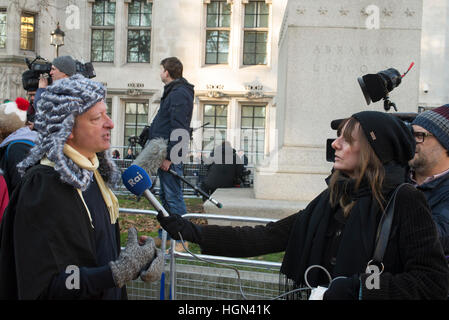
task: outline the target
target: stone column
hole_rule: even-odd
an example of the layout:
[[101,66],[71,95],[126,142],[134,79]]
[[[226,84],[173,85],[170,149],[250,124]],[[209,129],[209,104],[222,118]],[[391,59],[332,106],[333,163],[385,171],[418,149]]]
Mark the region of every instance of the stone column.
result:
[[415,66],[403,80],[400,86],[390,93],[390,97],[397,105],[400,112],[417,112],[422,10],[422,0],[401,0],[397,1],[377,0],[364,1],[356,0],[333,1],[321,0],[289,0],[280,34],[276,121],[277,147],[275,146],[266,165],[257,167],[254,190],[256,198],[303,201],[311,200],[326,187],[324,179],[331,172],[332,164],[325,161],[326,139],[335,137],[335,132],[329,127],[332,120],[347,117],[356,112],[364,110],[384,111],[382,101],[367,106],[364,97],[356,78],[369,73],[375,73],[391,67],[396,68],[401,74],[406,71],[411,62],[415,62]]

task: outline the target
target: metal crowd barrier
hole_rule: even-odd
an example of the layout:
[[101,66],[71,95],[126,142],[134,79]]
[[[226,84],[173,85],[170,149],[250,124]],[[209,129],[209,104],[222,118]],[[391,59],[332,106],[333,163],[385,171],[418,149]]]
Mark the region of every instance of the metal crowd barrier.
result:
[[[278,295],[279,291],[279,270],[282,263],[247,259],[195,254],[198,258],[226,265],[221,267],[211,266],[207,263],[197,262],[197,258],[186,252],[179,252],[175,250],[175,240],[171,240],[170,247],[165,255],[168,268],[165,268],[164,278],[158,283],[147,284],[138,279],[127,284],[129,299],[156,299],[159,291],[159,299],[243,299],[241,291],[250,299],[269,299]],[[264,224],[276,221],[275,219],[195,213],[182,216],[186,218],[199,218],[211,220],[236,221],[259,224]],[[120,208],[120,213],[141,214],[157,216],[157,212],[153,210],[145,210]],[[165,253],[165,238],[167,232],[163,231],[162,249]],[[237,268],[241,279],[238,281],[237,273],[229,268]],[[190,272],[195,274],[184,276],[180,276]],[[222,277],[224,282],[217,281]]]

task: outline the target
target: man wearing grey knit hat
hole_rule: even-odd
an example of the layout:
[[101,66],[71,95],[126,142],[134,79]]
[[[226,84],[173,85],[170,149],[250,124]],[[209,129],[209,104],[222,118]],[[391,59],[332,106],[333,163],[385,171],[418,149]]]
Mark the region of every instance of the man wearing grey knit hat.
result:
[[[62,56],[54,59],[51,66],[50,75],[52,79],[53,83],[59,80],[70,77],[76,73],[76,61],[70,56]],[[48,87],[49,83],[48,79],[42,74],[39,80],[38,87],[35,94],[34,105],[37,106],[37,103],[40,99],[42,94],[46,89]]]
[[135,227],[128,230],[127,246],[120,250],[120,234],[118,222],[118,201],[111,189],[116,186],[121,176],[113,161],[110,153],[110,132],[114,125],[106,113],[105,90],[101,84],[77,74],[56,82],[43,93],[36,115],[35,126],[38,133],[37,143],[30,151],[28,157],[18,164],[18,170],[23,176],[11,198],[3,217],[0,233],[0,299],[126,299],[126,283],[140,276],[143,281],[156,281],[163,269],[163,258],[150,237],[143,245],[139,244]]
[[[54,59],[52,63],[52,68],[50,72],[51,77],[52,76],[53,80],[57,80],[60,79],[64,77],[69,77],[76,73],[76,61],[70,56],[62,56]],[[59,73],[63,73],[65,75],[63,75]]]
[[411,172],[410,178],[417,188],[421,190],[425,195],[432,212],[432,217],[435,222],[443,248],[446,254],[449,254],[449,104],[418,114],[412,124],[416,145],[415,155],[413,159],[409,161]]
[[[50,75],[52,78],[53,82],[61,79],[70,77],[76,73],[76,61],[70,56],[63,56],[53,59]],[[44,88],[49,85],[45,78],[41,78],[39,82],[39,88]]]

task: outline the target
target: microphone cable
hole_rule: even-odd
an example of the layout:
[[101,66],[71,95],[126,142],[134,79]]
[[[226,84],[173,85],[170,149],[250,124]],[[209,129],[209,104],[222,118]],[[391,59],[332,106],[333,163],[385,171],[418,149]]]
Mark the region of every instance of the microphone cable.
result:
[[[235,271],[237,275],[238,280],[239,290],[243,300],[249,300],[244,293],[242,283],[240,272],[238,268],[225,264],[212,261],[199,257],[194,253],[189,250],[185,245],[185,241],[182,236],[180,232],[178,232],[182,246],[186,252],[196,259],[203,262],[219,266]],[[306,270],[304,274],[305,282],[308,287],[300,288],[296,288],[269,299],[270,300],[276,300],[293,293],[306,290],[310,290],[314,289],[310,285],[307,280],[307,275],[310,269],[317,267],[323,269],[329,279],[330,284],[331,282],[339,278],[345,278],[343,277],[337,277],[333,279],[330,274],[325,268],[320,265],[310,265]]]
[[243,290],[242,286],[242,282],[239,270],[235,267],[231,266],[225,264],[212,261],[199,257],[195,254],[186,248],[184,239],[183,238],[180,232],[178,232],[179,238],[180,236],[181,243],[185,251],[195,258],[196,259],[203,262],[211,264],[216,265],[235,271],[237,275],[240,293],[244,300],[248,300],[248,299],[244,293]]

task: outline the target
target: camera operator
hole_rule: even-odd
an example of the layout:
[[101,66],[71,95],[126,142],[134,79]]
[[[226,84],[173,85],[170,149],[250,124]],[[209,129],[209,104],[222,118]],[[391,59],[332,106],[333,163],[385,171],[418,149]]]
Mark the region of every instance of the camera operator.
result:
[[[211,152],[210,157],[214,161],[209,165],[205,179],[201,184],[201,188],[207,193],[210,194],[214,193],[217,188],[230,188],[239,185],[244,170],[243,159],[238,156],[235,150],[228,141],[224,141]],[[203,196],[204,202],[206,200]]]
[[[76,61],[70,56],[62,56],[54,59],[52,63],[50,74],[53,82],[65,78],[69,77],[76,73]],[[45,90],[49,84],[47,78],[41,75],[39,82],[39,86],[36,92],[35,97],[35,104],[36,106],[39,99],[41,95]]]
[[425,195],[432,213],[432,217],[437,227],[438,233],[446,255],[449,254],[449,104],[419,114],[412,123],[413,133],[416,140],[416,152],[413,159],[409,163],[411,170],[410,176],[411,180]]

